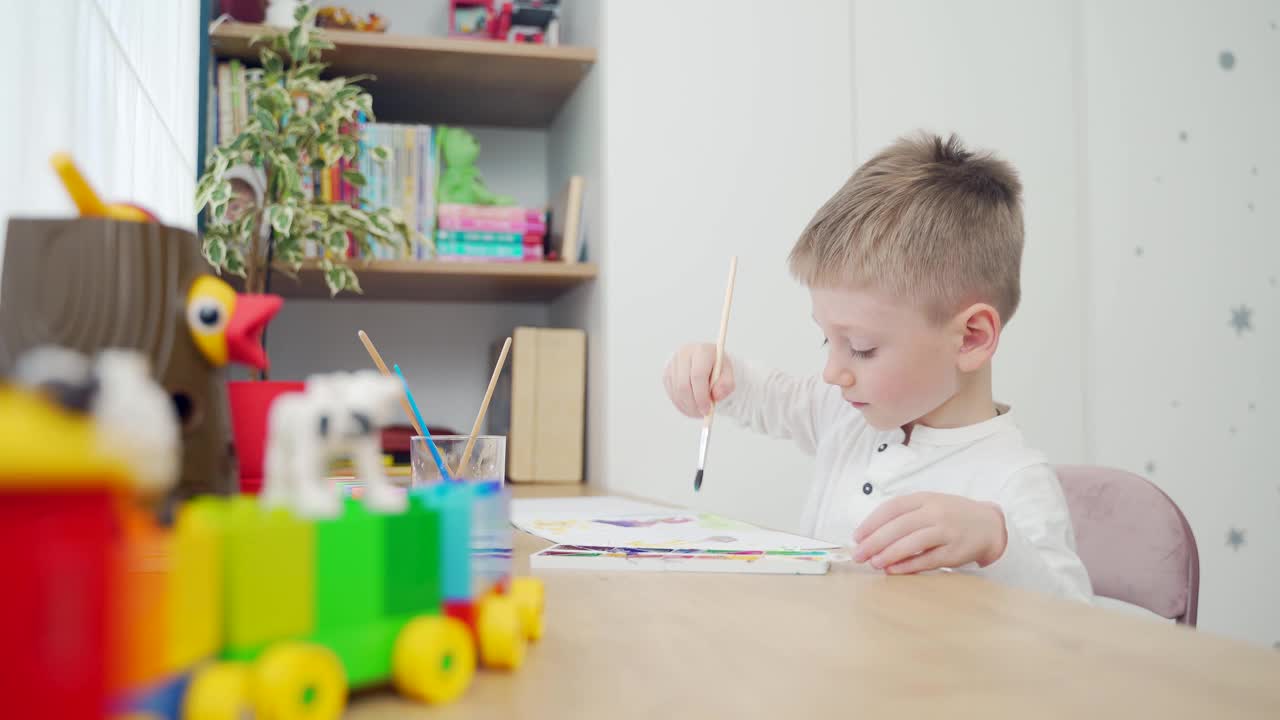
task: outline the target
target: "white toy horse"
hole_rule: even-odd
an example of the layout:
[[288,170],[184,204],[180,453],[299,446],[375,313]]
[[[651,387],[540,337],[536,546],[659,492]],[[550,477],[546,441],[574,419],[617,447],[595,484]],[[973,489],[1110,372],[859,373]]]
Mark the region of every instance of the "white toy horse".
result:
[[364,487],[364,502],[371,510],[396,513],[406,508],[406,495],[388,481],[381,460],[380,429],[391,422],[398,410],[399,382],[371,371],[314,375],[307,378],[305,392],[282,395],[273,403],[268,420],[268,435],[264,461],[264,482],[261,499],[265,505],[288,507],[304,517],[333,517],[340,514],[342,502],[341,491],[326,479],[329,462],[342,457],[350,458]]

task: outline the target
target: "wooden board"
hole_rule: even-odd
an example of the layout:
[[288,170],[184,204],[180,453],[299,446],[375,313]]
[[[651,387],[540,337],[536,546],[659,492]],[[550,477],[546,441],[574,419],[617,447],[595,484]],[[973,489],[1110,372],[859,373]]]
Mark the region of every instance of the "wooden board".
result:
[[[357,300],[392,300],[462,302],[547,302],[581,284],[592,281],[598,275],[595,264],[533,263],[476,263],[387,260],[352,264],[364,291],[362,295],[344,292],[338,299]],[[314,265],[306,265],[296,280],[278,272],[272,276],[271,292],[287,298],[329,298],[329,292],[321,273]]]
[[[489,41],[330,30],[323,32],[337,47],[323,55],[331,73],[346,75],[372,74],[377,79],[361,83],[374,97],[374,109],[378,121],[546,128],[596,61],[595,49],[569,46],[552,47]],[[261,25],[228,22],[220,25],[212,32],[211,45],[216,56],[257,62],[258,47],[248,45],[251,39],[269,29]]]

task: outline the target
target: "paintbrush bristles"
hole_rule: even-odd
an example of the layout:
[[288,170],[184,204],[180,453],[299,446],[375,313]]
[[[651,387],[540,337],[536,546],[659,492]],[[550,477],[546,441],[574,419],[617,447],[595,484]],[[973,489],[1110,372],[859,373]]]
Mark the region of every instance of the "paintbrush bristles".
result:
[[493,371],[481,405],[459,463],[456,469],[456,476],[460,477],[464,475],[480,428],[486,413],[512,343],[512,338],[508,337],[504,343]]

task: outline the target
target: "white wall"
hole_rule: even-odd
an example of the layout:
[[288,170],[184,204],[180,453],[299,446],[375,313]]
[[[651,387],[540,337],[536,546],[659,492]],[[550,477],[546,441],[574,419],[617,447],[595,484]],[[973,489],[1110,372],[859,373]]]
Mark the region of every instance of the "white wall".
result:
[[[1197,535],[1201,558],[1201,627],[1271,646],[1280,641],[1280,450],[1275,441],[1280,415],[1280,325],[1279,321],[1280,200],[1280,96],[1275,92],[1280,64],[1280,16],[1274,3],[1181,3],[1173,13],[1165,3],[1146,0],[1122,3],[1083,3],[1083,42],[1087,83],[1086,102],[1077,110],[1087,121],[1087,223],[1092,291],[1087,297],[1090,402],[1086,419],[1095,461],[1145,474],[1180,504]],[[1238,332],[1231,325],[1233,307],[1251,310],[1250,326]],[[1227,543],[1232,530],[1244,535],[1240,546]],[[1226,70],[1219,56],[1226,51],[1234,60]]]
[[371,368],[371,362],[355,333],[363,328],[388,364],[399,364],[409,381],[427,424],[446,425],[462,432],[469,432],[491,373],[490,348],[494,340],[506,337],[516,325],[546,326],[547,307],[537,304],[460,304],[399,302],[336,302],[321,300],[290,300],[268,330],[266,341],[274,379],[304,379],[308,373]]
[[807,15],[823,22],[781,22],[773,5],[727,12],[723,3],[706,0],[682,3],[678,22],[654,22],[650,3],[608,3],[603,16],[604,71],[605,189],[603,271],[606,378],[595,378],[590,389],[592,407],[608,402],[592,419],[592,432],[608,432],[605,462],[593,464],[592,480],[609,488],[717,510],[777,526],[794,526],[811,476],[811,462],[787,445],[754,437],[724,421],[716,424],[703,492],[691,491],[701,423],[681,418],[665,399],[660,373],[671,352],[684,341],[715,340],[730,254],[740,255],[736,295],[728,336],[729,351],[800,373],[818,367],[820,335],[810,322],[807,293],[787,276],[784,257],[809,216],[852,170],[848,4],[837,0],[809,3]]
[[7,171],[0,175],[0,239],[9,216],[72,215],[73,207],[50,168],[49,157],[55,151],[68,150],[99,193],[110,201],[130,201],[146,206],[171,225],[193,227],[192,201],[195,177],[198,0],[146,4],[103,0],[51,0],[8,7],[7,21],[0,25],[0,63],[6,68],[0,87],[0,153]]
[[1074,43],[1075,4],[1069,0],[1022,2],[1015,0],[976,0],[962,3],[925,0],[886,3],[863,0],[856,3],[852,22],[855,163],[863,162],[900,135],[915,128],[958,133],[970,147],[993,150],[1016,166],[1023,182],[1026,235],[1022,276],[1023,301],[1002,339],[993,369],[996,399],[1011,404],[1029,441],[1058,462],[1075,462],[1084,459],[1084,413],[1081,388],[1082,350],[1082,245],[1077,218],[1079,158],[1076,136]]

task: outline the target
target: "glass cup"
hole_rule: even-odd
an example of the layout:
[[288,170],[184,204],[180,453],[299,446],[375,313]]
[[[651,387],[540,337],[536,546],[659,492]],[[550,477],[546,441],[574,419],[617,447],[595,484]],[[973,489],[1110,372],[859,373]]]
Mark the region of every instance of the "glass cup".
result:
[[[471,483],[495,483],[505,485],[505,458],[506,436],[481,435],[477,436],[470,456],[465,467],[459,467],[469,437],[464,435],[433,436],[434,442],[453,480]],[[412,486],[433,485],[442,482],[444,478],[424,436],[414,436],[411,441]]]
[[424,435],[411,438],[412,492],[442,497],[461,492],[468,496],[471,509],[469,522],[470,562],[469,567],[470,597],[478,598],[497,587],[503,587],[510,578],[512,569],[512,533],[510,525],[509,492],[505,485],[505,436],[477,436],[472,452],[465,466],[460,466],[468,436],[432,436],[437,449],[455,483],[445,483],[437,462]]

